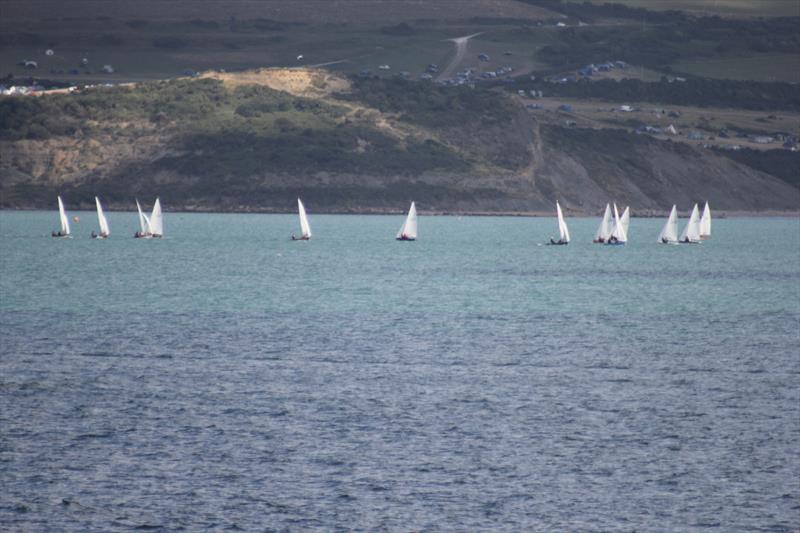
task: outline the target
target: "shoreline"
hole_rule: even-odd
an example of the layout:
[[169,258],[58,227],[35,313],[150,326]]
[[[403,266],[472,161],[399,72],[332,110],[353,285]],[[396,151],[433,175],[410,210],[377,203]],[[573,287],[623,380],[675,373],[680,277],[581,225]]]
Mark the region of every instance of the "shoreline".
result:
[[[479,217],[502,217],[547,218],[555,217],[555,211],[472,211],[418,210],[418,215],[423,216]],[[745,210],[716,210],[711,207],[714,219],[735,218],[800,218],[800,209],[792,211],[776,210],[749,211]],[[296,209],[279,210],[266,208],[258,210],[254,209],[231,209],[227,210],[196,208],[165,208],[164,213],[189,214],[252,214],[297,215]],[[368,215],[397,216],[407,214],[407,209],[338,209],[309,210],[313,215]],[[645,210],[639,213],[631,212],[631,218],[645,219],[650,218],[663,218],[669,216],[669,211]],[[11,208],[0,208],[0,212],[50,212],[56,209],[27,207],[15,207]],[[602,210],[595,213],[572,211],[565,209],[565,216],[572,218],[595,218],[602,217]],[[104,212],[137,213],[131,209],[119,209],[112,206],[104,206]],[[67,209],[71,213],[77,212],[94,213],[94,208],[82,208],[78,209]]]

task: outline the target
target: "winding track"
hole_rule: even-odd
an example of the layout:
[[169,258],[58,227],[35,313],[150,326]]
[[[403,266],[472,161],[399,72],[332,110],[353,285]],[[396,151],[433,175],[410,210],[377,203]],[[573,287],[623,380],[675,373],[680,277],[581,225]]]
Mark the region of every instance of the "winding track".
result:
[[467,45],[469,40],[485,32],[480,32],[471,35],[459,37],[447,40],[455,43],[456,49],[456,53],[445,69],[441,72],[437,78],[437,81],[451,77],[463,60],[467,50]]

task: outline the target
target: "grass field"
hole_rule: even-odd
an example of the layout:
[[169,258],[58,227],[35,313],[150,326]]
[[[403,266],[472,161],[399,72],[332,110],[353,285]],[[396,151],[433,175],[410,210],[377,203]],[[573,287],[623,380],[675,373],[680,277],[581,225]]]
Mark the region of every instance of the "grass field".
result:
[[[757,54],[749,49],[751,38],[742,39],[727,29],[725,44],[701,34],[683,40],[679,33],[666,38],[657,25],[642,26],[629,20],[604,20],[581,27],[555,28],[552,23],[557,14],[512,0],[339,0],[305,0],[287,3],[276,0],[190,0],[126,2],[107,0],[73,0],[68,11],[53,0],[5,0],[0,25],[0,75],[57,79],[73,84],[151,80],[178,77],[188,70],[240,70],[253,68],[328,65],[331,70],[352,74],[367,70],[384,78],[406,70],[415,78],[431,63],[447,65],[456,48],[448,39],[481,32],[469,42],[466,56],[458,68],[475,67],[479,72],[509,65],[517,75],[539,70],[573,69],[588,62],[624,59],[637,68],[607,76],[632,76],[657,81],[667,68],[701,77],[800,82],[800,55],[787,53],[785,48]],[[682,0],[626,0],[628,4],[662,9],[705,5],[740,11],[758,4],[771,13],[780,14],[779,5],[800,4],[800,0],[745,2],[741,0],[698,1]],[[30,71],[19,65],[22,60],[37,60],[40,68]],[[775,38],[786,46],[793,40],[785,31]],[[552,25],[536,26],[525,21],[550,19]],[[102,73],[102,66],[109,64],[116,70],[113,74]],[[491,56],[490,62],[477,61],[479,52]],[[87,58],[90,64],[80,68],[81,58]],[[52,57],[44,54],[50,47],[56,52]],[[413,15],[407,26],[396,26]],[[544,54],[555,47],[558,56]],[[378,70],[387,63],[391,70]],[[767,39],[765,46],[775,45]]]
[[[536,100],[545,108],[533,112],[541,121],[562,125],[568,120],[574,120],[578,126],[598,129],[613,128],[634,129],[640,125],[649,125],[664,128],[672,125],[685,136],[668,137],[675,142],[685,142],[691,144],[703,144],[711,141],[717,144],[736,144],[758,150],[774,149],[780,147],[780,143],[765,145],[753,143],[746,139],[738,138],[693,141],[686,139],[685,133],[692,130],[702,131],[709,135],[717,135],[719,131],[725,129],[753,133],[773,134],[779,132],[800,136],[800,113],[790,112],[771,113],[767,112],[720,108],[705,108],[689,106],[664,106],[645,103],[629,102],[637,111],[626,113],[613,110],[620,106],[601,101],[560,98],[545,98]],[[557,111],[559,105],[565,103],[570,104],[573,110],[570,114]],[[680,117],[671,117],[661,110],[680,112]]]
[[675,63],[671,66],[675,71],[697,76],[724,79],[749,79],[757,81],[783,81],[793,83],[800,83],[800,56],[793,54],[761,54],[747,57],[731,58],[684,60]]
[[24,20],[136,19],[155,22],[170,20],[177,21],[199,19],[225,22],[232,18],[243,20],[259,18],[285,22],[303,22],[309,24],[395,24],[402,21],[419,20],[464,20],[474,17],[488,16],[537,19],[558,16],[546,9],[510,0],[345,0],[77,0],[3,0],[3,19]]
[[[369,69],[378,74],[378,66],[385,63],[393,66],[390,73],[406,70],[421,74],[428,63],[443,63],[453,49],[453,44],[445,40],[477,29],[472,27],[447,26],[420,30],[412,36],[403,37],[383,34],[378,28],[364,26],[343,28],[328,26],[305,26],[282,32],[234,33],[220,30],[201,32],[186,26],[163,26],[137,31],[118,25],[112,29],[117,45],[105,45],[90,35],[102,35],[99,29],[34,27],[36,34],[41,36],[42,44],[3,46],[0,50],[0,73],[21,76],[55,77],[80,82],[91,80],[134,81],[179,76],[186,69],[200,70],[217,69],[233,70],[266,66],[295,66],[312,65],[345,60],[335,68],[349,73]],[[31,72],[16,64],[24,59],[36,60],[40,68]],[[177,46],[160,47],[153,43],[166,38],[173,39]],[[104,64],[111,64],[116,72],[112,75],[98,74]],[[80,60],[85,57],[90,61],[86,68],[79,68]],[[56,54],[48,57],[43,52],[51,46]],[[70,71],[77,68],[79,72],[73,75]],[[303,54],[303,59],[298,61],[297,56]]]
[[[615,2],[635,7],[644,8],[650,10],[683,10],[697,15],[720,16],[753,17],[800,16],[800,0],[615,0]],[[594,0],[594,3],[604,3],[604,1]]]

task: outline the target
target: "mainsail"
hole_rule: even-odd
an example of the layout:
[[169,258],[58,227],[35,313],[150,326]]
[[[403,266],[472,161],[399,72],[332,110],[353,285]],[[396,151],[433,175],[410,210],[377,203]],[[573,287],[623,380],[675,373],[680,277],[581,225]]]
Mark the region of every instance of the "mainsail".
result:
[[149,222],[150,231],[154,237],[163,237],[163,221],[162,210],[159,198],[157,198],[154,205]]
[[674,204],[667,221],[661,231],[658,238],[658,243],[677,243],[678,237],[677,210]]
[[402,240],[415,240],[417,237],[417,215],[415,206],[415,202],[412,201],[407,217],[397,234],[395,239]]
[[629,232],[630,214],[629,207],[626,207],[621,217],[620,218],[620,222],[623,228],[626,239]]
[[64,205],[59,195],[58,197],[58,202],[60,222],[61,227],[60,232],[62,236],[70,235],[70,230],[69,221],[65,211]]
[[151,235],[150,222],[147,216],[143,213],[140,205],[137,198],[136,203],[138,212],[140,227],[140,236],[146,236]]
[[565,222],[561,207],[558,202],[556,202],[558,222],[558,226],[560,238],[560,242],[570,242],[570,236],[568,228]]
[[710,208],[708,202],[706,202],[703,211],[699,224],[700,225],[699,234],[701,239],[705,239],[711,237],[711,213]]
[[609,240],[615,240],[619,244],[623,244],[627,242],[627,236],[624,225],[621,222],[616,204],[613,205],[614,219],[614,223],[612,231]]
[[690,217],[680,237],[680,242],[696,243],[700,243],[700,233],[699,212],[697,204],[695,204],[691,212]]
[[107,220],[105,216],[100,202],[98,197],[95,197],[96,203],[97,213],[100,232],[100,236],[108,236],[110,233],[110,229]]
[[611,234],[611,229],[612,220],[611,209],[609,204],[607,204],[605,210],[601,223],[595,235],[593,242],[605,242]]
[[307,239],[311,238],[312,234],[306,213],[304,206],[301,200],[298,197],[298,208],[301,230],[302,238]]

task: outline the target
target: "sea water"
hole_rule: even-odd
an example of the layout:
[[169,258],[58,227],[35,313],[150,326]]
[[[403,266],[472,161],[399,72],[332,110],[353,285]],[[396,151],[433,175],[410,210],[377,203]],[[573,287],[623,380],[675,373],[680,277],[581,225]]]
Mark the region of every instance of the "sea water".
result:
[[796,219],[715,219],[712,238],[700,245],[657,245],[662,220],[632,219],[627,247],[591,244],[598,219],[568,219],[573,240],[569,246],[540,246],[557,231],[555,219],[420,216],[417,242],[394,241],[404,216],[315,216],[309,205],[314,240],[290,242],[299,229],[296,215],[166,214],[164,239],[132,239],[138,221],[134,213],[108,213],[112,234],[107,241],[90,240],[96,216],[80,212],[73,239],[51,239],[57,213],[0,211],[0,522],[6,530],[242,529],[247,530],[648,530],[789,531],[800,526],[800,222]]

